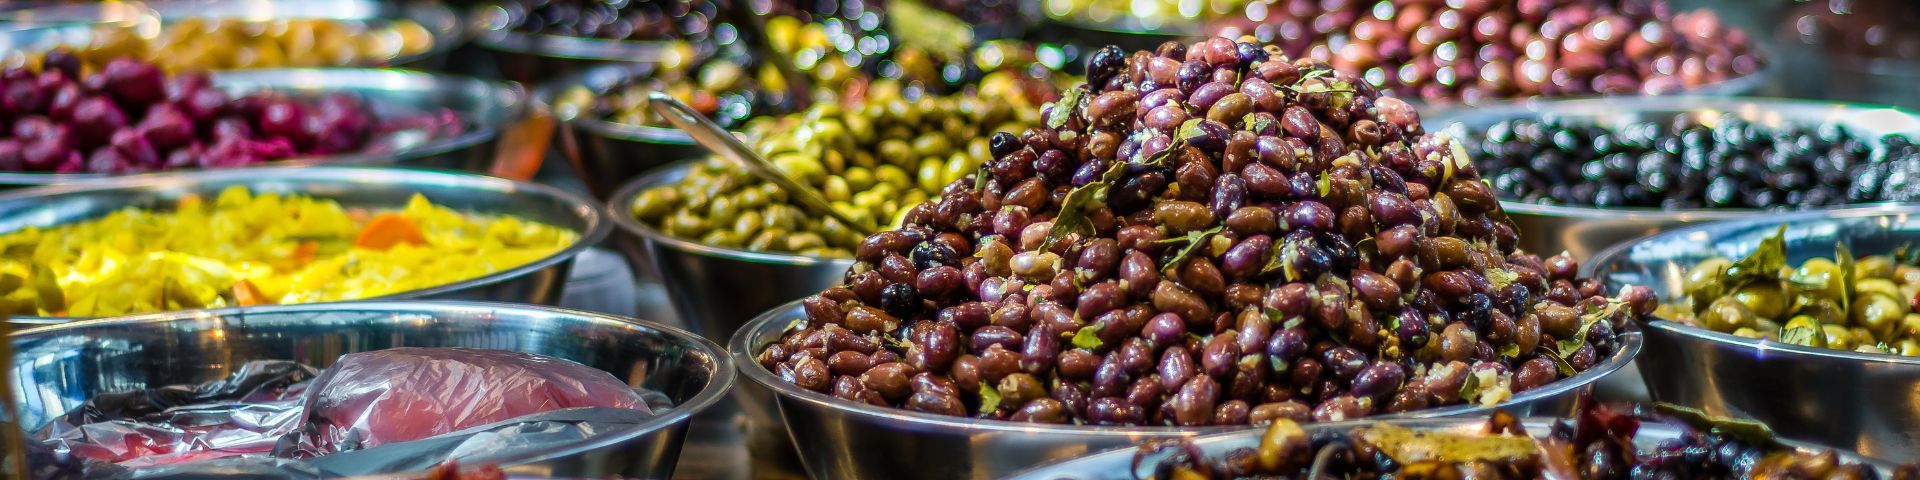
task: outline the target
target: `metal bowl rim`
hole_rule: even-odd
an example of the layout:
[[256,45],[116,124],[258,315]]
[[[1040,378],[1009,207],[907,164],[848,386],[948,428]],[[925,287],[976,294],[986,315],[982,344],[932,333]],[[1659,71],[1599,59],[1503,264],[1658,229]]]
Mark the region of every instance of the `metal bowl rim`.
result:
[[[1628,253],[1647,242],[1679,237],[1735,225],[1789,224],[1811,220],[1843,219],[1900,215],[1920,215],[1920,204],[1883,203],[1869,206],[1802,212],[1741,220],[1705,223],[1673,229],[1623,242],[1601,250],[1581,265],[1580,276],[1597,279],[1602,273],[1597,270],[1603,265],[1630,261]],[[1646,324],[1647,329],[1670,333],[1698,341],[1723,344],[1760,352],[1778,351],[1790,354],[1864,362],[1905,365],[1920,365],[1920,358],[1889,354],[1881,354],[1813,347],[1742,337],[1663,319],[1657,319]]]
[[[802,301],[794,300],[768,311],[739,328],[728,342],[728,351],[744,377],[773,391],[781,397],[806,402],[816,407],[864,417],[873,417],[897,423],[953,430],[1006,432],[1027,434],[1153,436],[1188,436],[1197,433],[1218,433],[1247,428],[1245,426],[1215,426],[1191,427],[1058,425],[958,417],[913,411],[907,409],[859,404],[825,394],[804,389],[779,379],[759,364],[753,352],[760,346],[753,344],[759,335],[795,313]],[[1370,416],[1357,420],[1430,419],[1489,412],[1516,404],[1533,402],[1592,385],[1630,363],[1642,349],[1643,334],[1637,331],[1621,332],[1621,348],[1603,362],[1573,376],[1557,380],[1542,387],[1515,394],[1507,400],[1492,406],[1465,404],[1395,414]]]
[[[432,139],[414,147],[384,152],[361,152],[293,157],[238,167],[194,168],[132,174],[76,173],[37,173],[18,171],[0,171],[0,185],[38,186],[114,180],[147,176],[216,171],[256,171],[269,168],[378,165],[434,156],[475,146],[501,135],[504,128],[523,117],[528,110],[529,97],[525,89],[516,83],[460,75],[391,68],[288,68],[215,71],[211,73],[217,84],[224,77],[230,81],[245,79],[263,84],[262,90],[285,91],[287,84],[286,77],[333,79],[358,76],[378,76],[423,81],[438,86],[456,82],[484,88],[490,92],[484,97],[491,103],[485,107],[504,107],[507,111],[502,119],[461,117],[473,127],[451,137]],[[261,81],[259,77],[276,80]]]
[[[1643,96],[1591,96],[1523,99],[1475,105],[1455,105],[1440,107],[1431,118],[1441,131],[1465,118],[1538,119],[1565,109],[1627,111],[1710,108],[1730,111],[1741,106],[1782,107],[1827,107],[1842,111],[1891,110],[1920,121],[1920,111],[1889,105],[1867,103],[1757,96],[1721,96],[1692,93],[1669,95]],[[1744,208],[1670,210],[1652,207],[1622,207],[1604,208],[1589,206],[1555,205],[1526,202],[1501,195],[1498,199],[1506,211],[1528,215],[1613,220],[1620,219],[1654,221],[1715,221],[1803,212],[1827,211],[1876,205],[1890,202],[1846,204],[1789,212]]]
[[[697,145],[690,135],[677,128],[645,125],[637,125],[611,121],[586,115],[577,114],[561,120],[571,127],[585,130],[597,136],[626,141],[674,145]],[[606,65],[599,65],[576,72],[570,72],[535,88],[531,96],[532,100],[552,111],[557,97],[567,90],[576,87],[589,87],[585,80],[602,75],[616,75],[603,72],[617,72],[623,78],[640,75],[639,69],[650,68],[650,64],[624,63],[614,63]],[[595,91],[595,96],[606,93]]]
[[853,259],[818,257],[784,253],[762,252],[712,246],[668,235],[632,217],[631,211],[633,203],[644,190],[678,180],[677,176],[684,176],[698,160],[687,160],[664,166],[624,185],[615,191],[607,205],[608,213],[614,226],[625,232],[638,236],[644,241],[699,255],[748,262],[800,266],[839,265],[851,266]]
[[510,462],[516,464],[534,463],[600,449],[658,431],[685,420],[717,403],[732,390],[737,375],[731,359],[717,343],[676,327],[634,318],[547,306],[492,302],[437,301],[352,301],[331,303],[234,307],[217,309],[162,312],[88,320],[21,330],[9,335],[11,341],[17,342],[24,338],[60,334],[75,330],[82,334],[89,330],[139,324],[167,323],[179,320],[254,314],[289,314],[303,312],[351,311],[375,311],[435,313],[454,312],[490,312],[511,311],[531,316],[542,314],[599,327],[638,327],[700,350],[708,356],[715,370],[706,385],[693,396],[623,431],[601,435],[544,449]]
[[[142,175],[91,182],[45,186],[0,192],[0,202],[144,187],[180,187],[222,181],[244,184],[259,182],[283,182],[296,183],[302,180],[334,180],[349,184],[366,179],[377,179],[373,183],[404,184],[432,183],[457,186],[462,189],[491,191],[509,195],[520,192],[557,199],[580,216],[586,225],[574,233],[578,236],[572,244],[545,257],[491,274],[437,286],[373,297],[335,302],[316,302],[297,305],[320,305],[366,301],[416,298],[500,283],[569,261],[608,236],[612,227],[597,203],[580,194],[543,184],[465,173],[437,170],[331,166],[231,169]],[[11,319],[18,323],[75,322],[91,317],[24,317]]]

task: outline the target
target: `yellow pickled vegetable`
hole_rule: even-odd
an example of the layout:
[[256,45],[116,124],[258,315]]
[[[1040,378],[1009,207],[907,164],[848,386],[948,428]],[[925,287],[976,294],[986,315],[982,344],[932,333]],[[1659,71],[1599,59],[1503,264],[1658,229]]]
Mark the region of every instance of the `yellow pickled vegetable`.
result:
[[270,193],[255,194],[235,186],[210,202],[193,196],[182,200],[172,212],[128,208],[94,220],[42,229],[31,228],[0,236],[0,314],[92,317],[195,308],[353,300],[433,287],[488,275],[544,258],[572,244],[578,235],[565,229],[506,216],[470,215],[439,206],[416,194],[402,210],[374,212],[348,208],[328,199]]

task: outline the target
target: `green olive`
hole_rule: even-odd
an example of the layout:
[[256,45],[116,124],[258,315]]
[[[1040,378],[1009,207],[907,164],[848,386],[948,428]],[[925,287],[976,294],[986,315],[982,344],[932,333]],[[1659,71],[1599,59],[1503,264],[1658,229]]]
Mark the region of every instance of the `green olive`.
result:
[[740,237],[747,238],[751,238],[760,228],[763,223],[761,211],[748,210],[740,213],[737,218],[732,224],[733,233]]
[[870,188],[875,184],[876,180],[871,169],[860,167],[854,167],[848,169],[843,176],[843,179],[847,184],[851,191],[861,191]]
[[1839,266],[1829,259],[1821,258],[1814,258],[1806,261],[1793,273],[1793,277],[1801,292],[1818,297],[1830,299],[1839,299],[1844,293],[1844,287]]
[[960,180],[974,173],[980,163],[966,153],[957,152],[948,158],[942,167],[940,177],[939,186],[928,191],[937,191],[947,185]]
[[1854,287],[1856,296],[1871,294],[1878,294],[1885,295],[1891,298],[1911,298],[1909,297],[1904,297],[1899,286],[1889,279],[1881,278],[1866,278],[1858,281]]
[[[878,183],[897,188],[911,188],[914,184],[910,175],[900,167],[892,165],[882,165],[875,170],[875,176]],[[875,186],[877,189],[880,185]]]
[[1789,306],[1788,299],[1777,283],[1767,282],[1759,282],[1742,287],[1733,293],[1730,297],[1748,307],[1754,314],[1764,318],[1778,318],[1785,314]]
[[1768,338],[1758,330],[1748,327],[1742,327],[1732,332],[1732,335],[1745,338],[1757,339]]
[[917,187],[924,191],[937,191],[944,185],[941,181],[945,163],[936,158],[931,157],[921,161],[917,170],[916,181]]
[[1904,356],[1920,356],[1920,341],[1913,338],[1905,338],[1893,344],[1894,349],[1894,353]]
[[1845,350],[1851,350],[1854,346],[1852,332],[1844,326],[1831,324],[1822,325],[1821,333],[1824,338],[1826,348]]
[[1906,306],[1888,296],[1876,294],[1868,294],[1854,299],[1850,315],[1852,325],[1863,328],[1872,333],[1875,339],[1888,340],[1906,314]]
[[[1725,258],[1714,257],[1701,262],[1688,271],[1684,279],[1684,290],[1690,294],[1706,290],[1710,286],[1718,283],[1726,268],[1732,265],[1732,261]],[[1707,302],[1712,299],[1702,299]]]
[[899,139],[887,139],[878,145],[878,155],[886,164],[895,166],[906,165],[915,158],[913,150],[907,142]]
[[1861,258],[1856,261],[1854,278],[1858,280],[1874,278],[1892,279],[1895,271],[1895,264],[1889,256],[1875,255]]
[[1702,323],[1711,330],[1722,332],[1731,332],[1743,327],[1752,327],[1757,317],[1755,313],[1744,304],[1729,297],[1723,297],[1714,301],[1700,316]]
[[740,209],[734,197],[726,196],[714,198],[707,209],[707,217],[711,222],[721,224],[730,224],[740,213]]
[[851,196],[851,189],[846,179],[838,176],[833,177],[828,177],[822,190],[822,194],[830,201],[845,201]]
[[774,250],[778,242],[783,241],[786,237],[782,231],[776,230],[762,230],[757,234],[747,243],[745,249],[757,251],[769,251]]
[[939,157],[943,158],[953,152],[954,150],[947,137],[942,135],[930,135],[922,135],[915,139],[912,145],[913,153],[919,157]]
[[651,222],[656,222],[672,212],[678,202],[678,192],[670,188],[651,188],[642,192],[635,200],[632,210],[632,215],[641,220]]

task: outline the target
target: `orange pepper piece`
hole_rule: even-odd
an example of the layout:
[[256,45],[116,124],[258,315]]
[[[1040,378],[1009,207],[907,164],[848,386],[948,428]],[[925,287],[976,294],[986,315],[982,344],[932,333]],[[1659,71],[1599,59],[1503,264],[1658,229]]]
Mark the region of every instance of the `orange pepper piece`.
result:
[[305,265],[311,262],[317,256],[318,244],[312,241],[305,241],[298,245],[293,254],[293,260],[296,265]]
[[267,305],[272,303],[256,286],[246,279],[242,279],[233,284],[233,291],[235,300],[237,305],[242,306]]
[[355,246],[372,249],[384,250],[403,243],[422,245],[427,242],[419,226],[403,215],[392,213],[384,213],[373,217],[360,233],[355,242]]

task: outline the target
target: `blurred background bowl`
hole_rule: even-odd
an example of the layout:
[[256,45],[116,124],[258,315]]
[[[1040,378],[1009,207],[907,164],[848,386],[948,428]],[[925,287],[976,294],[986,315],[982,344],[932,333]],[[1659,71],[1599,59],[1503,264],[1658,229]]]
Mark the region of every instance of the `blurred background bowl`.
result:
[[[338,202],[348,208],[393,209],[403,207],[414,194],[424,195],[437,205],[461,212],[488,215],[509,215],[566,229],[578,235],[574,244],[542,259],[492,274],[431,288],[398,293],[380,298],[474,300],[556,304],[574,257],[605,238],[611,228],[598,204],[579,194],[549,186],[462,173],[395,169],[338,167],[287,167],[205,171],[189,173],[142,175],[102,181],[0,192],[0,232],[12,232],[31,227],[46,227],[94,219],[125,208],[172,208],[182,196],[194,195],[212,199],[229,186],[245,186],[253,192],[297,193]],[[59,323],[77,319],[64,317],[12,318],[13,323]]]
[[[1682,114],[1710,118],[1729,113],[1760,126],[1801,125],[1812,127],[1835,122],[1877,146],[1880,136],[1897,132],[1920,137],[1920,117],[1910,111],[1884,106],[1800,100],[1732,97],[1676,96],[1672,97],[1621,97],[1556,100],[1531,100],[1507,105],[1441,108],[1422,115],[1429,131],[1443,131],[1467,142],[1476,143],[1487,127],[1504,120],[1549,118],[1615,129],[1638,121],[1666,122]],[[1576,259],[1586,259],[1602,249],[1634,238],[1685,225],[1711,221],[1772,216],[1779,213],[1752,209],[1713,209],[1663,210],[1655,208],[1605,208],[1541,205],[1502,198],[1502,204],[1520,233],[1519,248],[1545,256],[1567,251]],[[1484,178],[1490,178],[1499,172],[1481,172]]]
[[[1920,358],[1816,348],[1745,338],[1662,320],[1648,324],[1641,372],[1654,400],[1700,408],[1712,415],[1753,418],[1770,424],[1774,430],[1802,439],[1900,463],[1920,461],[1920,407],[1912,399],[1920,387]],[[1857,254],[1883,254],[1920,239],[1920,206],[1877,206],[1842,210],[1768,216],[1695,226],[1659,234],[1608,249],[1587,262],[1588,274],[1615,288],[1628,284],[1649,286],[1666,302],[1684,298],[1684,276],[1695,264],[1712,257],[1743,258],[1784,224],[1788,262],[1796,264],[1813,257],[1832,257],[1837,243],[1845,242]]]
[[[1118,427],[1040,424],[956,417],[857,403],[801,388],[776,376],[754,360],[761,347],[779,340],[791,324],[807,316],[797,300],[765,313],[738,331],[726,345],[745,381],[738,389],[747,399],[774,401],[808,472],[815,478],[942,478],[997,479],[1029,467],[1150,440],[1226,432],[1248,427]],[[1458,405],[1372,418],[1425,418],[1485,415],[1497,408],[1519,415],[1563,416],[1572,413],[1577,399],[1592,390],[1595,383],[1624,366],[1640,352],[1642,339],[1639,333],[1623,333],[1619,350],[1588,370],[1532,390],[1521,392],[1493,407]],[[749,404],[748,409],[773,410]]]
[[570,360],[607,372],[633,386],[666,395],[673,407],[642,423],[577,441],[547,446],[539,451],[499,463],[507,471],[547,476],[671,478],[691,417],[718,401],[733,383],[735,372],[719,345],[676,328],[600,314],[523,305],[444,302],[355,302],[330,304],[255,307],[142,315],[30,329],[13,334],[13,390],[23,424],[36,427],[99,394],[220,380],[251,360],[291,360],[324,369],[343,354],[401,347],[461,347],[519,351]]
[[[1121,448],[1030,469],[1011,476],[1006,480],[1132,480],[1137,478],[1133,464],[1139,446]],[[1237,449],[1259,447],[1265,428],[1251,428],[1240,431],[1193,438],[1190,442],[1206,457],[1215,458]],[[1451,418],[1447,419],[1397,419],[1384,422],[1416,430],[1462,434],[1484,434],[1489,426],[1485,419]],[[1685,432],[1671,425],[1642,423],[1634,438],[1636,447],[1656,447],[1660,442],[1680,438]],[[1343,432],[1376,424],[1374,420],[1349,421],[1301,425],[1310,434],[1321,432]],[[1531,435],[1542,437],[1549,435],[1556,418],[1530,417],[1521,419],[1522,424]],[[1891,466],[1847,452],[1840,452],[1843,461],[1872,465],[1884,475],[1890,475]],[[1811,453],[1822,450],[1800,442],[1782,441],[1788,447]]]
[[[266,90],[314,99],[332,93],[349,93],[361,98],[377,118],[383,121],[451,109],[466,126],[456,135],[430,139],[416,129],[369,137],[368,146],[355,153],[298,157],[266,162],[241,169],[321,165],[388,165],[486,172],[493,168],[497,153],[512,147],[503,143],[504,131],[527,115],[530,101],[519,85],[459,76],[392,69],[263,69],[214,72],[213,84],[234,95]],[[59,184],[107,179],[126,176],[96,173],[55,173],[0,171],[0,187]]]
[[554,103],[571,88],[583,87],[600,96],[628,80],[650,76],[661,67],[654,64],[609,64],[566,75],[535,90],[534,98],[542,105],[554,110],[561,123],[559,131],[560,152],[592,194],[602,200],[611,199],[615,191],[635,178],[673,163],[705,156],[710,152],[681,130],[668,126],[633,125],[594,117],[589,113],[568,111]]
[[512,29],[523,13],[503,2],[493,1],[474,6],[467,12],[474,43],[490,52],[504,78],[530,84],[537,84],[595,65],[607,63],[635,63],[673,65],[691,65],[711,54],[714,48],[709,42],[700,41],[660,40],[650,41],[618,40],[521,32]]

